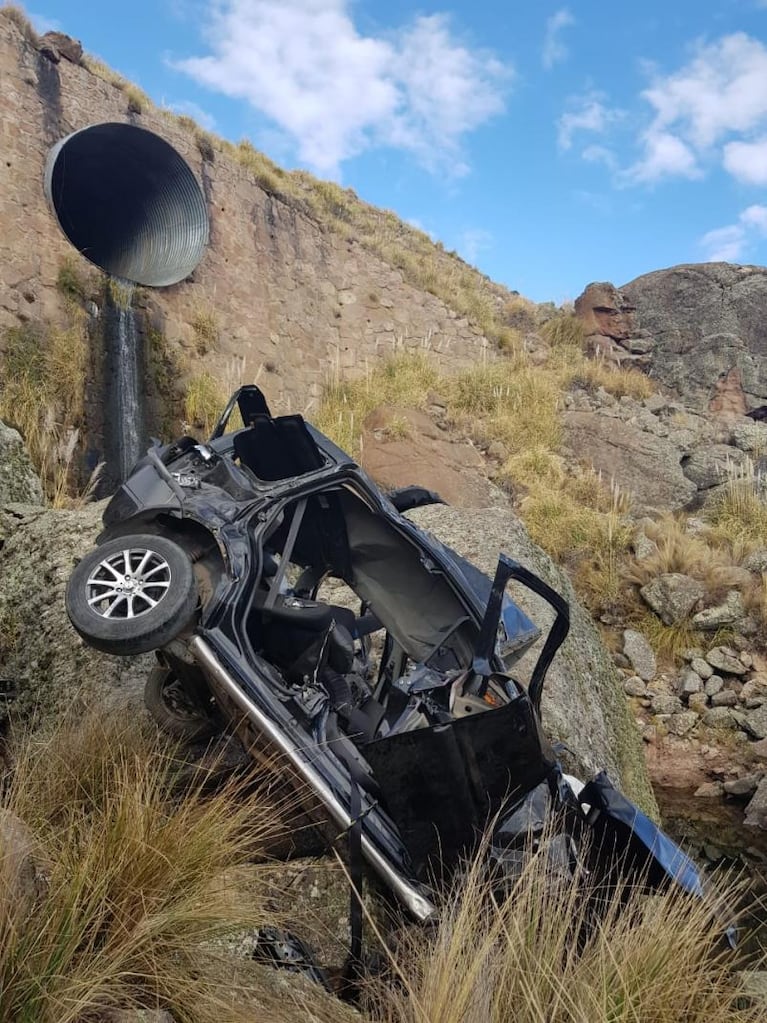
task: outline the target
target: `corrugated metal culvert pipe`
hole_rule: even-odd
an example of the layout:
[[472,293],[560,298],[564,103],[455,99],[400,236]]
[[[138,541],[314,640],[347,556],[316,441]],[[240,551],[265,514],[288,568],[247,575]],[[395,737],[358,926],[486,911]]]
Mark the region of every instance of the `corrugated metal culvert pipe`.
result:
[[85,257],[111,275],[139,284],[158,287],[176,284],[190,274],[201,259],[208,240],[208,218],[204,196],[192,169],[171,145],[151,131],[123,123],[102,123],[83,128],[60,140],[50,151],[45,172],[45,192],[64,234]]

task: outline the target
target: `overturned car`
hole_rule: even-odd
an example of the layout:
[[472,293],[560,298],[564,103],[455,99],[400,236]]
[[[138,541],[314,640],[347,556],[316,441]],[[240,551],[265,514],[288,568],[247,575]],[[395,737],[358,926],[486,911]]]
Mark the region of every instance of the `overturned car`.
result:
[[[278,754],[289,764],[303,794],[312,793],[312,812],[340,834],[418,920],[435,916],[434,885],[451,872],[492,822],[491,848],[499,863],[513,864],[520,841],[554,812],[561,816],[565,856],[577,857],[582,835],[590,835],[594,866],[635,876],[653,887],[672,882],[697,895],[702,885],[693,863],[601,774],[585,785],[565,775],[540,723],[540,704],[546,673],[569,628],[568,604],[536,575],[502,554],[493,580],[407,519],[402,512],[440,498],[415,486],[385,496],[349,457],[299,416],[273,417],[259,388],[248,385],[233,395],[206,444],[189,437],[149,449],[108,504],[98,545],[75,568],[67,589],[67,611],[86,643],[118,656],[157,650],[158,664],[147,684],[147,704],[166,729],[195,736],[231,725],[245,734],[248,747]],[[555,618],[527,684],[514,676],[520,656],[542,638],[538,629],[505,591],[512,578],[549,602]],[[228,430],[238,412],[243,425]]]

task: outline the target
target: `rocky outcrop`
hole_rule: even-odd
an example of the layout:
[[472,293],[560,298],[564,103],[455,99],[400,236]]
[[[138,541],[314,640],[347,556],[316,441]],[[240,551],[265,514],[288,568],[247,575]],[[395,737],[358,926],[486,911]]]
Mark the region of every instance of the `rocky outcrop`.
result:
[[412,483],[434,490],[449,504],[461,507],[487,507],[507,504],[504,495],[489,483],[484,458],[473,444],[457,439],[438,419],[418,410],[379,407],[366,418],[362,438],[361,464],[380,485],[387,489]]
[[40,481],[32,465],[21,437],[18,432],[0,421],[0,507],[7,503],[19,503],[33,505],[43,504],[43,494]]
[[590,283],[574,303],[574,310],[583,327],[586,349],[592,354],[617,364],[630,363],[646,365],[654,343],[639,327],[631,299],[608,282]]
[[[80,701],[84,704],[96,698],[117,698],[140,705],[144,681],[155,660],[149,654],[139,658],[113,658],[86,647],[74,631],[65,613],[64,594],[66,583],[76,559],[91,548],[100,529],[101,505],[92,505],[82,510],[68,511],[16,506],[5,510],[0,521],[0,531],[7,535],[0,553],[0,676],[8,689],[14,716],[48,718]],[[0,721],[8,711],[0,703]]]
[[697,493],[696,485],[685,476],[681,463],[685,452],[675,440],[644,429],[639,425],[604,413],[580,411],[568,411],[563,414],[565,445],[573,457],[590,465],[608,480],[614,480],[621,489],[632,494],[638,510],[661,508],[679,509],[689,503]]
[[81,63],[83,55],[83,48],[81,42],[59,31],[50,31],[39,37],[38,48],[41,53],[54,63],[59,63],[62,58],[76,65]]
[[[494,573],[498,552],[503,550],[540,575],[571,603],[571,632],[549,671],[543,701],[544,721],[550,735],[565,742],[575,757],[574,770],[582,776],[603,767],[621,783],[626,792],[651,812],[655,812],[655,801],[647,779],[639,735],[628,714],[619,677],[589,615],[580,604],[564,571],[555,566],[549,557],[531,541],[521,521],[510,511],[488,509],[479,514],[442,506],[432,506],[412,512],[413,519],[490,574]],[[547,604],[525,589],[515,588],[514,597],[544,630],[551,623],[552,613]],[[524,678],[531,668],[531,657],[526,655],[520,666],[520,675]]]
[[620,291],[635,312],[637,326],[652,339],[652,374],[661,384],[677,393],[690,406],[700,410],[739,415],[767,401],[767,336],[763,327],[767,316],[767,269],[755,266],[742,266],[725,263],[684,264],[644,275],[623,286]]

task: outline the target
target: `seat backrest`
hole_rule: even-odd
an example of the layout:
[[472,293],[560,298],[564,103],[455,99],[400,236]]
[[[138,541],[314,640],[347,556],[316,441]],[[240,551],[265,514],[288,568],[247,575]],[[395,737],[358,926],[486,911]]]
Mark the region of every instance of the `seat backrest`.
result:
[[234,439],[234,455],[258,478],[265,481],[275,481],[301,475],[321,468],[325,461],[310,434],[302,417],[297,415],[274,418],[267,415],[255,415],[251,427],[238,433]]

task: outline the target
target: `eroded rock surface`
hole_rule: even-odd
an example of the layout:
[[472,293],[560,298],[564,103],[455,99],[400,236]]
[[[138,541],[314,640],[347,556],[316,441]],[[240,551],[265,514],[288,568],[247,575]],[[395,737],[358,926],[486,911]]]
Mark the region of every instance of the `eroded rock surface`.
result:
[[684,452],[674,440],[650,432],[639,425],[623,421],[619,418],[598,413],[577,410],[565,412],[563,416],[565,445],[573,457],[591,466],[609,480],[614,480],[622,490],[632,494],[639,509],[667,508],[678,509],[689,503],[697,493],[697,486],[686,477],[681,464]]
[[763,327],[767,310],[767,269],[756,266],[742,266],[725,263],[682,264],[643,275],[619,289],[636,311],[635,315],[641,328],[653,338],[652,373],[659,382],[683,397],[686,403],[702,411],[739,415],[767,401],[767,336]]
[[109,657],[86,646],[72,628],[65,611],[64,588],[76,560],[90,550],[101,528],[102,503],[75,512],[16,506],[5,510],[0,520],[0,531],[7,535],[0,553],[0,677],[10,680],[15,691],[14,712],[24,717],[37,713],[44,718],[70,707],[74,701],[116,697],[140,704],[145,679],[154,662],[152,655],[133,658]]
[[20,434],[0,421],[0,506],[10,502],[16,502],[34,505],[43,505],[43,494],[40,481],[32,465]]
[[435,491],[448,503],[460,507],[488,507],[506,503],[503,495],[488,482],[484,458],[475,447],[459,440],[424,411],[380,407],[372,412],[365,421],[362,442],[362,465],[385,490],[414,483]]

